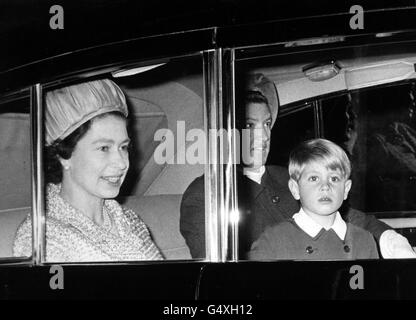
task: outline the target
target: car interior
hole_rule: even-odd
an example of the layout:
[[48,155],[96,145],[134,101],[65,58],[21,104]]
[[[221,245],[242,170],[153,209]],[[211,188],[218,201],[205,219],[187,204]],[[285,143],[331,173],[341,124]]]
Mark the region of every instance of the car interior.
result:
[[333,141],[342,146],[349,154],[353,169],[352,176],[353,186],[347,203],[352,207],[374,215],[407,237],[412,246],[416,246],[414,234],[416,225],[415,204],[414,200],[416,164],[415,139],[415,64],[416,60],[413,47],[407,47],[407,53],[391,47],[381,49],[376,47],[335,50],[324,52],[311,52],[292,55],[248,59],[241,62],[241,69],[245,72],[261,72],[274,81],[278,90],[280,105],[279,117],[272,133],[272,144],[268,162],[274,164],[287,166],[289,151],[300,141],[316,137],[323,137]]
[[0,111],[0,170],[3,177],[0,187],[1,200],[0,203],[0,257],[12,257],[12,246],[15,232],[22,221],[31,211],[31,168],[30,145],[30,121],[29,110],[30,102],[28,98],[26,98],[4,103]]
[[[135,211],[144,221],[148,227],[156,244],[160,249],[166,259],[191,259],[190,253],[179,230],[179,209],[182,195],[189,184],[197,177],[203,174],[203,164],[175,164],[179,152],[183,152],[190,143],[186,141],[178,141],[186,145],[175,144],[175,150],[171,160],[167,158],[165,163],[157,163],[153,155],[157,147],[163,141],[155,141],[154,136],[157,130],[171,130],[176,137],[178,121],[183,121],[186,129],[204,128],[203,115],[203,102],[202,61],[194,58],[160,67],[146,74],[113,79],[124,91],[129,109],[129,132],[133,145],[128,176],[124,183],[118,199],[122,205]],[[14,237],[17,228],[30,211],[31,198],[30,133],[29,101],[26,101],[26,113],[16,112],[14,106],[7,106],[7,112],[0,112],[0,167],[6,180],[1,186],[0,193],[2,197],[0,204],[0,257],[11,257]],[[22,100],[13,104],[18,104],[21,110]]]
[[[371,170],[365,157],[370,145],[368,128],[374,122],[377,106],[360,108],[363,103],[380,95],[379,90],[391,95],[404,94],[403,108],[411,101],[416,77],[415,66],[416,54],[362,54],[356,59],[357,52],[344,52],[338,54],[316,53],[303,53],[296,56],[281,56],[237,62],[237,68],[248,72],[262,72],[276,84],[281,106],[279,118],[273,131],[272,146],[269,163],[286,165],[288,151],[299,141],[319,135],[327,137],[340,144],[350,142],[349,130],[354,129],[362,139],[358,138],[350,150],[356,174],[352,204],[359,209],[378,214],[379,218],[399,230],[413,230],[416,226],[416,206],[378,207],[365,198],[365,191],[375,186],[366,172]],[[129,129],[133,144],[129,173],[118,198],[122,205],[134,210],[148,226],[154,240],[166,259],[179,260],[192,258],[179,229],[179,209],[182,196],[188,185],[205,171],[202,164],[177,164],[175,160],[193,142],[176,140],[174,156],[162,164],[155,161],[154,153],[162,142],[155,140],[155,132],[171,130],[176,138],[178,134],[178,121],[184,121],[187,130],[196,128],[204,130],[203,76],[201,56],[171,61],[148,71],[113,79],[123,90],[127,98],[130,115]],[[19,225],[31,210],[31,181],[30,134],[29,98],[24,98],[3,103],[0,107],[0,169],[3,178],[0,187],[0,257],[11,257],[14,234]],[[406,154],[406,161],[416,168],[416,149]],[[403,179],[403,173],[399,178],[380,176],[380,183],[388,183],[393,179]],[[409,185],[416,184],[416,169],[414,175],[406,174]],[[326,125],[317,128],[315,118],[317,110],[321,116],[320,121]],[[376,136],[380,141],[384,138]],[[412,141],[416,143],[416,135]],[[396,185],[392,181],[391,188]]]

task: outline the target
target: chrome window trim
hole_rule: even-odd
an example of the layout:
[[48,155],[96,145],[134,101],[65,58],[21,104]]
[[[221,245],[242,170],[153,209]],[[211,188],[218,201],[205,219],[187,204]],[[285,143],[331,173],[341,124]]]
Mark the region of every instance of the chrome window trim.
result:
[[[207,142],[207,160],[208,166],[205,167],[205,230],[206,260],[213,262],[238,261],[238,220],[233,219],[232,215],[238,214],[236,182],[236,137],[233,133],[235,128],[235,86],[234,49],[228,49],[218,48],[217,50],[207,52],[204,56],[204,95],[205,109],[207,113],[205,131],[208,135]],[[227,132],[223,142],[227,147],[222,150],[219,141],[211,132],[218,132],[223,129]]]
[[221,181],[223,180],[222,171],[219,165],[221,156],[217,139],[211,139],[210,130],[217,130],[222,127],[222,93],[220,89],[222,88],[220,73],[221,60],[221,49],[206,52],[203,56],[204,72],[204,110],[206,110],[205,132],[207,133],[206,157],[205,176],[204,180],[205,192],[205,245],[206,255],[205,260],[216,262],[222,261],[222,252],[223,242],[221,230],[221,219],[223,208],[223,191]]
[[35,265],[40,265],[44,262],[45,252],[45,219],[44,196],[43,158],[43,118],[42,95],[42,87],[40,83],[36,83],[31,89],[31,159],[32,181],[32,228],[33,232],[32,237],[32,260]]
[[239,146],[237,146],[238,141],[233,133],[236,128],[236,116],[235,118],[236,110],[235,97],[236,93],[235,86],[235,49],[230,49],[228,53],[229,67],[230,71],[229,88],[230,88],[229,95],[230,93],[229,100],[227,104],[228,113],[227,118],[228,145],[230,146],[229,151],[229,161],[227,165],[227,183],[226,185],[229,196],[226,200],[229,201],[229,211],[228,216],[233,215],[230,220],[231,230],[231,257],[231,261],[238,261],[239,244],[238,239],[239,235],[238,230],[240,214],[238,205],[237,182],[236,166],[238,157],[237,152],[239,150]]

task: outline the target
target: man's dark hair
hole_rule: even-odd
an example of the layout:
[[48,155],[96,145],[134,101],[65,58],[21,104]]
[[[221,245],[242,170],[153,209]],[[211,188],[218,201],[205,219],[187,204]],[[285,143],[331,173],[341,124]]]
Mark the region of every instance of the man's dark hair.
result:
[[270,109],[269,103],[267,99],[261,92],[257,91],[246,91],[242,97],[238,100],[237,101],[237,106],[236,111],[237,109],[236,124],[238,129],[242,129],[245,127],[246,115],[246,110],[247,106],[251,103],[266,104],[269,109]]

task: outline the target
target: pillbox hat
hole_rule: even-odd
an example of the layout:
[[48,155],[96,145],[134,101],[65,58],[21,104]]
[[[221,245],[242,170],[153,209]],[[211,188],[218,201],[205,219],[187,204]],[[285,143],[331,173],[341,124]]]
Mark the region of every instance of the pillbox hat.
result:
[[86,122],[99,115],[110,112],[117,111],[121,113],[127,118],[128,112],[125,96],[121,89],[112,81],[108,79],[91,81],[61,88],[47,92],[46,97],[46,108],[45,112],[46,124],[45,126],[46,144],[51,145],[58,139],[62,140],[65,138]]

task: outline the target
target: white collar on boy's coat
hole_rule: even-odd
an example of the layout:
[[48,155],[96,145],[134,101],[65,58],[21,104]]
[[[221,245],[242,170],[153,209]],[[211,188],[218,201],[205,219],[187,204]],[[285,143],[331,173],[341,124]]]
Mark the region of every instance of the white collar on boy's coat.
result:
[[327,229],[325,230],[333,229],[334,231],[341,240],[345,239],[346,232],[347,230],[347,226],[345,222],[338,211],[336,213],[334,222],[332,226],[328,228],[322,226],[305,213],[302,207],[299,212],[293,215],[293,218],[298,226],[309,235],[314,238],[318,235],[322,228]]

